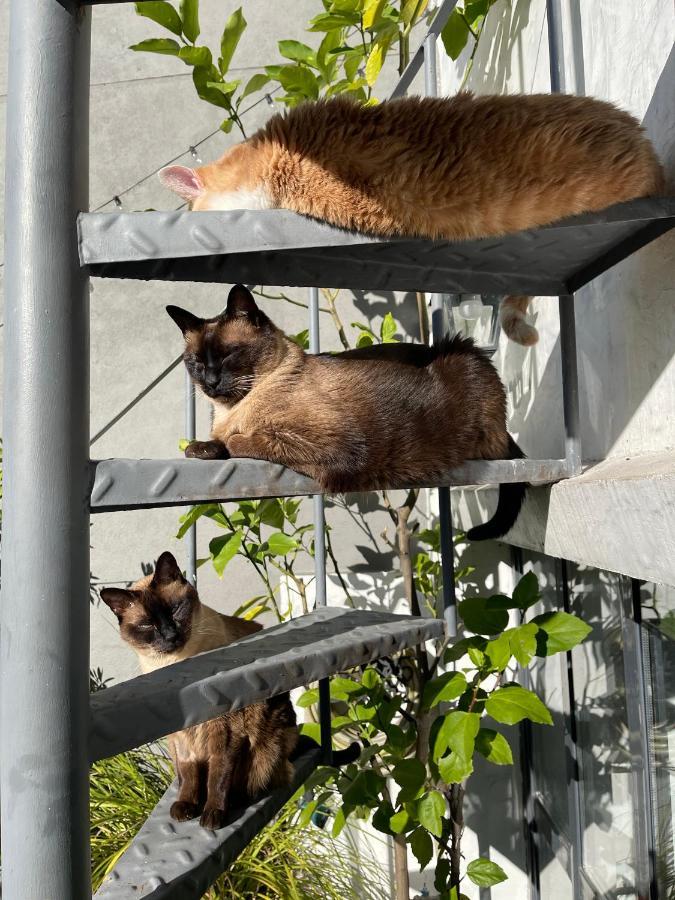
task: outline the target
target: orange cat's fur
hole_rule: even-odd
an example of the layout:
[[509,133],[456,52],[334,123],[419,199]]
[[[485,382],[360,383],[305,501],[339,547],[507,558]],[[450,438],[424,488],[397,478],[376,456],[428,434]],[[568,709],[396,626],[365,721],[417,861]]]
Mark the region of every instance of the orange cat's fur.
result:
[[[274,117],[250,139],[229,149],[220,160],[195,170],[173,166],[161,171],[162,182],[190,202],[192,210],[287,208],[342,227],[382,235],[407,235],[454,240],[492,236],[540,226],[573,214],[598,210],[618,202],[658,193],[663,185],[662,169],[651,145],[635,118],[602,100],[563,95],[476,96],[462,92],[451,98],[426,99],[411,97],[366,107],[341,97],[304,104]],[[522,303],[516,303],[511,318],[518,327]]]

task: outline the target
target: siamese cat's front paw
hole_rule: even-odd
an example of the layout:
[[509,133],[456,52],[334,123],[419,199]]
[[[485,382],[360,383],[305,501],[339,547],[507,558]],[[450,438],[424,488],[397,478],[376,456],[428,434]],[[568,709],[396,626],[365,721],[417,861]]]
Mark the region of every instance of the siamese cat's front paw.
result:
[[210,441],[194,441],[189,444],[184,451],[186,458],[191,458],[205,460],[218,460],[231,458],[227,448],[222,442],[215,440]]
[[170,817],[177,821],[185,821],[194,819],[198,817],[200,813],[200,808],[197,804],[186,801],[175,801],[170,808]]
[[226,821],[226,811],[221,809],[213,808],[205,808],[200,819],[200,825],[204,828],[212,830],[217,830],[223,827]]

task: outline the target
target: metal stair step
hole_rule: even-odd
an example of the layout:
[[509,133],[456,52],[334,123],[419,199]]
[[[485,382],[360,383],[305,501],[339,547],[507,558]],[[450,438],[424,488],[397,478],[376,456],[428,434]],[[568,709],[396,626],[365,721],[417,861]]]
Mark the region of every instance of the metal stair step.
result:
[[90,213],[78,217],[80,260],[92,276],[225,283],[241,282],[285,286],[321,286],[335,288],[556,296],[569,294],[675,225],[675,198],[646,198],[618,204],[601,211],[565,219],[548,226],[494,238],[453,242],[403,238],[379,238],[336,228],[286,210],[191,212]]
[[[288,496],[304,496],[324,492],[315,481],[280,465],[260,460],[236,459],[221,461],[204,461],[191,459],[157,460],[110,459],[92,462],[90,503],[92,513],[121,509],[189,505],[205,502]],[[470,461],[450,471],[434,483],[422,483],[405,487],[463,486],[512,482],[527,482],[533,484],[552,483],[568,476],[570,471],[564,459],[535,460],[520,459],[516,460],[482,460]]]
[[173,783],[159,802],[113,870],[104,881],[95,895],[95,900],[125,900],[147,898],[154,900],[191,900],[202,895],[218,876],[277,813],[286,802],[321,762],[320,750],[307,752],[295,762],[295,779],[289,787],[278,789],[245,808],[232,811],[231,819],[225,827],[215,832],[201,828],[197,820],[186,822],[174,822],[169,815],[169,810],[177,795],[177,782]]
[[208,652],[95,693],[90,697],[90,758],[94,760],[117,754],[173,732],[317,680],[336,672],[347,670],[428,640],[445,636],[443,620],[399,615],[373,610],[324,607],[279,625],[271,627],[226,647]]

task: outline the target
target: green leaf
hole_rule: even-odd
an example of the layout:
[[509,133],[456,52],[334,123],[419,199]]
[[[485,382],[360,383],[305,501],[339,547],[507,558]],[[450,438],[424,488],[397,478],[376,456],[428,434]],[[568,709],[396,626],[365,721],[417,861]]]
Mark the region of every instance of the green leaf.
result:
[[321,745],[321,736],[319,723],[309,722],[311,723],[300,723],[299,730],[300,734],[305,735],[314,740],[317,744]]
[[537,578],[534,572],[529,572],[521,577],[513,592],[513,600],[520,609],[525,610],[538,602],[541,596]]
[[218,91],[227,97],[229,97],[234,93],[241,82],[239,80],[229,82],[222,82],[218,81],[212,82],[207,82],[207,87]]
[[442,758],[438,761],[438,767],[441,778],[447,784],[455,784],[460,783],[473,772],[473,763],[472,758],[466,758],[458,753],[454,752],[449,755]]
[[447,54],[454,60],[458,59],[467,42],[470,35],[470,31],[466,22],[455,8],[451,14],[441,33],[441,38]]
[[430,834],[422,828],[417,827],[410,837],[410,846],[413,854],[417,860],[420,866],[420,870],[424,870],[433,857],[433,843]]
[[385,42],[375,41],[366,61],[365,70],[365,75],[366,81],[369,86],[373,86],[377,80],[385,60],[389,42]]
[[462,600],[459,605],[459,612],[466,627],[473,632],[484,635],[492,635],[501,632],[507,627],[509,618],[508,611],[514,604],[509,598],[499,595],[488,597],[479,597]]
[[219,61],[219,66],[220,70],[223,75],[228,71],[234,53],[241,37],[247,25],[247,23],[243,15],[241,6],[228,18],[224,28],[221,39],[221,55]]
[[307,826],[318,804],[317,800],[311,800],[302,807],[298,820],[298,824],[303,827]]
[[467,683],[465,675],[460,672],[449,672],[438,678],[434,679],[426,684],[423,693],[423,706],[428,709],[437,705],[442,702],[451,701],[457,699],[466,689]]
[[305,691],[297,700],[297,705],[303,708],[307,708],[318,703],[319,697],[318,689],[314,688]]
[[479,858],[468,864],[466,874],[473,883],[480,887],[489,887],[507,880],[507,875],[499,865],[485,858]]
[[314,66],[316,62],[315,52],[307,45],[298,41],[292,40],[280,40],[278,44],[279,51],[282,56],[297,62],[303,62]]
[[180,17],[177,12],[170,3],[163,0],[147,0],[147,2],[139,2],[135,3],[135,8],[138,15],[148,18],[175,34],[179,36],[182,34],[182,25]]
[[129,49],[140,52],[148,52],[167,55],[178,56],[181,48],[179,44],[172,39],[160,38],[162,39],[148,39],[130,46]]
[[334,821],[331,834],[333,838],[337,838],[340,834],[344,827],[346,823],[346,817],[343,806],[335,813]]
[[447,857],[439,855],[437,861],[435,870],[434,885],[435,889],[443,896],[447,889],[448,883],[450,876],[450,862]]
[[468,21],[472,24],[482,16],[486,15],[489,9],[490,4],[490,0],[471,0],[465,3],[465,14]]
[[195,42],[200,33],[199,16],[199,0],[181,0],[180,5],[180,14],[182,22],[182,30],[187,40],[193,43]]
[[331,31],[336,28],[341,28],[355,25],[359,23],[361,17],[356,13],[349,13],[345,12],[340,14],[324,13],[316,16],[310,21],[310,25],[306,30],[313,32],[324,32]]
[[378,24],[387,1],[388,0],[366,0],[362,17],[363,27],[366,29],[370,29],[377,24]]
[[411,758],[400,761],[394,768],[392,774],[393,779],[402,789],[397,799],[399,804],[413,800],[426,781],[426,767],[417,759]]
[[375,669],[369,666],[363,673],[361,680],[362,685],[369,690],[371,690],[380,684],[381,680],[379,675]]
[[509,765],[513,763],[512,751],[505,737],[500,733],[495,730],[487,728],[480,728],[476,738],[475,748],[480,753],[489,761],[497,765]]
[[[276,77],[282,86],[287,91],[297,93],[308,99],[317,99],[319,94],[319,83],[316,77],[308,68],[298,65],[281,66]],[[268,67],[268,70],[273,67]]]
[[511,647],[510,638],[508,633],[502,633],[499,637],[488,642],[485,653],[489,658],[492,667],[500,671],[506,668],[511,657]]
[[366,332],[362,332],[358,337],[356,343],[356,348],[367,347],[373,345],[374,342],[372,337]]
[[234,123],[231,118],[225,118],[221,123],[219,127],[225,134],[229,134],[231,131]]
[[251,77],[245,86],[241,96],[242,100],[249,95],[262,89],[270,81],[270,77],[266,74],[262,73],[257,73]]
[[440,550],[440,531],[437,527],[436,529],[424,529],[414,534],[415,541],[428,545],[432,550]]
[[515,724],[526,718],[534,722],[552,725],[552,719],[549,711],[540,699],[532,692],[517,685],[499,688],[490,695],[486,701],[485,708],[488,714],[497,721],[510,725]]
[[537,644],[536,636],[539,629],[537,625],[530,623],[526,623],[506,632],[508,634],[511,646],[511,652],[521,666],[527,666],[536,652]]
[[577,616],[561,611],[557,611],[540,615],[532,619],[532,624],[536,624],[540,629],[537,635],[537,656],[549,656],[555,653],[569,650],[583,641],[592,630],[591,626],[584,622]]
[[331,679],[330,686],[330,694],[332,699],[341,700],[346,700],[352,694],[357,693],[362,691],[362,684],[348,678],[337,676]]
[[391,831],[397,834],[402,833],[405,829],[409,822],[409,814],[404,808],[389,818],[389,824]]
[[395,320],[391,313],[388,312],[384,317],[381,324],[380,333],[381,339],[383,343],[389,343],[396,342],[395,337],[397,329],[397,325]]
[[475,738],[480,726],[480,717],[477,713],[455,710],[445,715],[442,724],[435,741],[433,753],[434,760],[438,760],[445,752],[449,748],[466,759],[470,759],[473,753]]
[[276,532],[269,537],[267,542],[270,552],[275,555],[285,555],[294,550],[298,549],[299,545],[295,539],[282,532]]
[[[213,560],[213,565],[219,577],[222,577],[224,570],[240,549],[242,542],[242,532],[236,532],[229,537],[224,539],[219,537],[212,540],[209,544]],[[213,550],[219,546],[216,553]]]
[[446,810],[446,804],[444,798],[438,791],[432,790],[424,795],[417,803],[416,809],[419,822],[429,832],[437,837],[441,837],[442,833],[442,820]]
[[181,47],[178,56],[182,60],[188,65],[196,67],[210,67],[212,64],[212,58],[210,50],[206,47],[190,47]]
[[[484,638],[476,636],[457,641],[446,650],[444,656],[444,663],[449,663],[458,661],[472,650],[476,650],[480,652],[482,658],[487,642]],[[482,662],[476,662],[470,657],[479,668]]]

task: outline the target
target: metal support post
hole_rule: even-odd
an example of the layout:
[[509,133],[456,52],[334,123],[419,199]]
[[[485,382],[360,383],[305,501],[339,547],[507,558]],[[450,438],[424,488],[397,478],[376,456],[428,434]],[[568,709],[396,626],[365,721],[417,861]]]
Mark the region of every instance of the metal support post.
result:
[[[442,614],[445,621],[448,637],[454,637],[457,633],[456,585],[455,581],[453,536],[452,529],[450,488],[442,487],[437,490],[439,506],[441,564],[442,568]],[[435,34],[429,32],[424,43],[424,72],[426,97],[437,97],[437,69],[436,46],[437,38]],[[432,312],[432,335],[434,343],[441,341],[446,333],[442,296],[438,294],[431,294]]]
[[[185,376],[185,437],[189,442],[196,439],[196,412],[195,387],[187,370]],[[196,523],[188,529],[184,539],[186,548],[186,578],[196,588],[197,580],[197,551],[196,544],[197,534]]]
[[569,476],[579,474],[581,470],[581,447],[577,361],[576,345],[574,296],[560,296],[559,303],[560,342],[562,375],[563,408],[565,435],[565,454]]
[[76,4],[46,0],[11,0],[10,35],[11,58],[7,111],[6,200],[6,284],[4,386],[4,486],[0,672],[0,763],[3,896],[9,900],[80,900],[91,897],[88,806],[89,644],[89,284],[79,265],[76,220],[77,211],[88,210],[88,114],[90,13]]
[[[323,607],[327,606],[326,581],[325,520],[324,498],[321,494],[313,496],[313,508],[315,565],[315,607]],[[331,716],[330,701],[330,685],[329,678],[319,680],[319,717],[322,749],[325,761],[330,762],[332,751]],[[320,353],[319,300],[319,288],[309,288],[309,329],[310,353]]]

